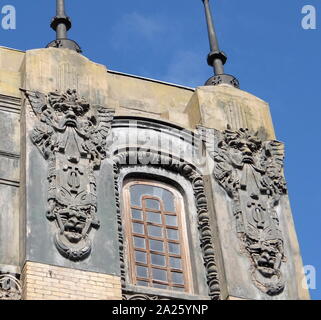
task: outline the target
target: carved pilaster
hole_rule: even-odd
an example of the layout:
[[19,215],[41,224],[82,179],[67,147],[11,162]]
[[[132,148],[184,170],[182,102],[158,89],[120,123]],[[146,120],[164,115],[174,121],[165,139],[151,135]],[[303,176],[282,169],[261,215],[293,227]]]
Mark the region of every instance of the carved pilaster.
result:
[[254,284],[261,290],[270,296],[280,294],[284,289],[285,285],[281,268],[282,263],[286,262],[283,236],[279,227],[279,220],[277,209],[281,196],[287,193],[286,184],[283,175],[284,145],[277,141],[263,141],[254,133],[242,128],[236,131],[229,129],[222,132],[211,129],[200,128],[209,153],[215,163],[213,176],[232,200],[236,231],[241,244],[242,253],[249,257],[251,264],[251,273]]
[[26,91],[26,95],[37,118],[38,122],[31,133],[31,139],[48,163],[48,201],[47,218],[56,223],[57,231],[54,240],[56,247],[63,256],[74,261],[83,260],[90,254],[92,245],[89,235],[92,228],[99,229],[99,220],[97,216],[97,203],[96,182],[94,171],[99,170],[101,162],[108,154],[108,147],[107,138],[109,134],[114,111],[100,106],[92,106],[83,98],[79,97],[76,91],[70,89],[63,93],[51,92],[47,95],[39,92]]

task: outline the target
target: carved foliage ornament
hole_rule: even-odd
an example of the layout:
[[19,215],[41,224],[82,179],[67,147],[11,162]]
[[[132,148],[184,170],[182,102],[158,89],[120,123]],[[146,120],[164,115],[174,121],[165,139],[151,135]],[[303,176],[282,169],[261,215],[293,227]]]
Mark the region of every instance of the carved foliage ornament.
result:
[[0,300],[21,300],[21,287],[20,282],[15,276],[8,274],[0,274]]
[[276,210],[280,199],[287,191],[283,173],[284,148],[283,144],[277,141],[263,141],[255,134],[246,129],[241,129],[234,131],[229,128],[223,132],[209,129],[201,128],[206,135],[207,148],[215,162],[214,177],[225,190],[233,202],[233,210],[236,226],[236,230],[244,252],[250,258],[252,279],[257,287],[268,295],[276,295],[281,293],[285,286],[281,269],[281,264],[286,261],[284,250],[283,239],[279,225],[279,218]]
[[84,98],[80,98],[76,91],[68,89],[65,93],[52,92],[47,95],[39,92],[26,91],[26,95],[39,121],[31,134],[31,139],[48,163],[48,203],[47,218],[51,221],[55,221],[58,228],[54,241],[57,248],[64,257],[75,261],[85,259],[91,253],[91,242],[89,235],[92,228],[99,229],[99,221],[97,217],[96,182],[94,171],[99,169],[102,160],[107,157],[108,146],[107,139],[110,133],[111,123],[113,119],[114,111],[97,105],[91,106]]

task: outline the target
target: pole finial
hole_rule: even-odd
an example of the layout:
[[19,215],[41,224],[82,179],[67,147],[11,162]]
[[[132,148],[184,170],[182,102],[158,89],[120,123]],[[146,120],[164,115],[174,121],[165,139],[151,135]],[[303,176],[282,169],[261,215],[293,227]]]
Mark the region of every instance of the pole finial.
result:
[[75,41],[68,39],[67,32],[72,26],[71,18],[67,16],[65,12],[65,0],[56,0],[56,16],[52,19],[50,27],[56,32],[56,39],[47,45],[47,47],[63,48],[67,48],[75,51],[81,53],[82,51],[79,45]]
[[209,66],[213,67],[214,71],[214,76],[209,79],[204,85],[211,85],[228,84],[233,86],[239,89],[239,82],[234,76],[230,75],[224,73],[224,66],[227,60],[227,57],[225,53],[219,49],[219,46],[217,37],[214,26],[213,19],[210,8],[209,0],[202,0],[203,4],[204,4],[208,33],[210,48],[210,53],[208,54],[207,61]]

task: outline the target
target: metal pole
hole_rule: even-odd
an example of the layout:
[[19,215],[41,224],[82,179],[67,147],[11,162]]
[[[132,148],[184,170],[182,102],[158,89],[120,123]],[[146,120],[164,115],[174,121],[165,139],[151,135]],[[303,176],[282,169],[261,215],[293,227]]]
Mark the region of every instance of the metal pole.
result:
[[67,27],[65,22],[62,17],[66,17],[65,10],[65,5],[64,0],[57,0],[56,3],[57,7],[56,9],[57,17],[61,18],[60,22],[57,24],[56,31],[56,39],[58,40],[63,39],[67,39]]
[[66,15],[65,8],[65,0],[56,0],[56,16],[52,20],[51,24],[51,28],[56,31],[56,40],[48,44],[47,47],[63,48],[67,48],[76,51],[80,53],[81,49],[75,41],[68,39],[67,31],[71,28],[72,24],[70,18]]
[[208,55],[207,60],[209,66],[213,67],[214,71],[214,76],[207,80],[206,85],[214,85],[214,86],[222,84],[228,84],[233,86],[239,89],[239,82],[234,76],[230,75],[224,73],[224,65],[227,61],[227,57],[224,52],[220,50],[217,36],[215,30],[213,19],[210,7],[209,0],[202,0],[205,10],[206,21],[207,25],[209,42],[211,51]]
[[[209,41],[210,45],[211,52],[215,53],[219,53],[220,51],[217,37],[210,8],[209,0],[202,0],[204,4],[207,24]],[[224,74],[224,70],[223,61],[219,58],[215,58],[217,59],[213,59],[212,63],[213,63],[214,72],[216,75],[223,74]]]
[[65,5],[64,0],[57,0],[56,3],[56,10],[57,16],[65,16]]
[[219,47],[217,38],[214,25],[213,20],[212,14],[210,9],[209,0],[202,0],[204,4],[205,10],[206,19],[207,23],[209,39],[210,47],[212,51],[219,51]]

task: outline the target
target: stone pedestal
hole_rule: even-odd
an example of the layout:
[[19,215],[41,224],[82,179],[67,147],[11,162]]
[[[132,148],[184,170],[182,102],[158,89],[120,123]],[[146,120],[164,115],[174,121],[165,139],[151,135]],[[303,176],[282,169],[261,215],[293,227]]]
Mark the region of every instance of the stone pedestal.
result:
[[189,116],[191,126],[195,127],[200,124],[206,127],[221,130],[225,130],[228,124],[232,129],[247,128],[255,132],[258,131],[261,137],[265,139],[274,139],[275,135],[272,122],[268,104],[262,100],[256,97],[251,94],[227,85],[221,85],[219,86],[214,86],[198,87],[187,106],[185,111]]

